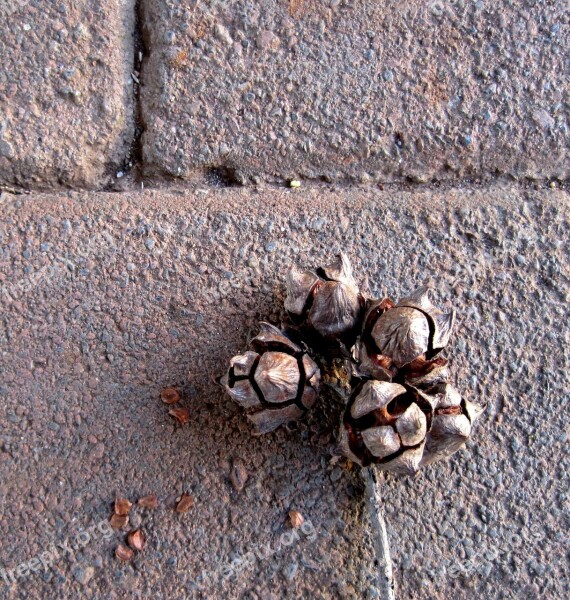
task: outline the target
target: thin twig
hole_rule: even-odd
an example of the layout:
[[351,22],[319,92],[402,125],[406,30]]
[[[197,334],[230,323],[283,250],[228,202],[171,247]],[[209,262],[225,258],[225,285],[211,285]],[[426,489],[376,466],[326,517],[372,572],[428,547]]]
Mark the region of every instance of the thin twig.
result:
[[382,600],[395,600],[395,595],[392,562],[390,556],[389,544],[385,521],[381,506],[382,501],[376,476],[372,467],[362,470],[366,485],[366,500],[370,517],[372,532],[374,549],[378,565],[378,585]]

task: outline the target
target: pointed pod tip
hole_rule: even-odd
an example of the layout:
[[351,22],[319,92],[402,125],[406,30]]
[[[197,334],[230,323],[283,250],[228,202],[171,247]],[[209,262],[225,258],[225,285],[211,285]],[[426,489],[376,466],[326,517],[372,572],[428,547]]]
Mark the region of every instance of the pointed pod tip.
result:
[[467,415],[471,423],[477,420],[486,410],[488,406],[488,403],[481,405],[473,403],[468,400],[464,400],[466,409]]

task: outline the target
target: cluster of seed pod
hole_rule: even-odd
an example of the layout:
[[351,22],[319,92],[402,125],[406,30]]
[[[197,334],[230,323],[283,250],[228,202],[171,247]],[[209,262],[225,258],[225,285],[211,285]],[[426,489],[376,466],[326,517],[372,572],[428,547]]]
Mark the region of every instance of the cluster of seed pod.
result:
[[[288,275],[285,308],[296,327],[322,353],[335,346],[344,350],[343,354],[350,357],[351,388],[339,432],[339,448],[348,458],[362,466],[374,464],[382,470],[411,475],[422,466],[447,457],[461,448],[470,436],[473,422],[482,413],[482,408],[469,402],[451,385],[448,361],[438,355],[449,343],[455,319],[455,311],[442,311],[431,302],[429,288],[423,287],[396,303],[387,298],[380,300],[364,298],[355,282],[348,257],[340,254],[333,264],[312,271],[293,268]],[[307,347],[273,326],[262,323],[260,333],[252,342],[253,350],[232,358],[228,372],[220,381],[233,399],[245,408],[258,433],[266,433],[289,421],[299,419],[316,401],[320,380],[320,369],[307,352]]]

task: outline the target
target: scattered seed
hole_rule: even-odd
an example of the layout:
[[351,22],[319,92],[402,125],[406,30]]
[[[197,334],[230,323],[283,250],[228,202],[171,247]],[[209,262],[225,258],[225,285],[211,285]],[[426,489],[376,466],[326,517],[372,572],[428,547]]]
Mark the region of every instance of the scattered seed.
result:
[[132,506],[132,504],[128,499],[124,498],[120,498],[115,500],[115,506],[114,510],[116,515],[124,516],[128,514]]
[[118,559],[124,562],[128,562],[132,560],[134,555],[133,550],[127,547],[120,543],[115,550],[115,554]]
[[289,183],[289,187],[292,188],[297,188],[301,187],[301,182],[298,180],[291,180]]
[[302,525],[304,522],[304,518],[301,513],[295,510],[291,510],[290,512],[289,510],[289,517],[291,525],[294,529],[299,529]]
[[175,418],[179,423],[183,425],[189,422],[190,418],[190,413],[188,409],[184,408],[178,408],[169,410],[169,414]]
[[127,543],[133,550],[142,551],[146,543],[146,539],[143,533],[139,528],[130,532],[127,537]]
[[124,527],[128,524],[130,518],[126,515],[121,515],[113,514],[110,520],[111,527],[115,529],[120,529]]
[[154,509],[157,508],[158,504],[157,496],[153,494],[142,497],[138,501],[138,505],[144,508]]
[[161,398],[164,403],[170,405],[179,402],[181,398],[180,394],[177,389],[173,387],[163,389],[161,393]]
[[183,513],[187,512],[194,504],[194,500],[189,494],[183,493],[177,503],[176,508],[176,512]]
[[247,481],[249,475],[244,465],[239,460],[234,460],[230,474],[230,480],[233,486],[236,491],[241,492],[244,488]]

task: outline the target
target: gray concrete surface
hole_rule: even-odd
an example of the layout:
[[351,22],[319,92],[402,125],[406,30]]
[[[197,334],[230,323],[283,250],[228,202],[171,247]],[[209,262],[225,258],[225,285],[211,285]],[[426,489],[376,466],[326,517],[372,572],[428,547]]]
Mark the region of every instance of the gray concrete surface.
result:
[[89,0],[50,2],[35,0],[0,0],[0,186],[34,188],[67,186],[87,188],[102,188],[124,167],[134,134],[133,103],[133,56],[134,4],[132,0]]
[[[332,438],[340,407],[333,397],[325,396],[311,416],[296,429],[253,440],[243,414],[213,383],[231,355],[242,349],[258,318],[279,321],[285,271],[292,262],[315,264],[342,248],[352,258],[358,278],[370,293],[402,296],[423,282],[434,280],[441,299],[458,307],[458,329],[449,350],[457,385],[467,397],[489,405],[465,451],[408,479],[381,479],[399,599],[564,598],[568,596],[568,373],[568,264],[569,198],[566,191],[513,188],[382,191],[352,188],[167,191],[121,194],[3,195],[0,205],[0,291],[3,299],[0,326],[0,568],[14,569],[60,542],[73,541],[76,530],[93,526],[109,516],[115,495],[159,494],[160,506],[155,513],[136,512],[131,519],[148,533],[148,546],[132,565],[121,566],[111,552],[121,536],[94,534],[84,548],[61,553],[47,572],[22,576],[9,589],[0,578],[2,598],[377,598],[361,482],[355,471],[332,458]],[[291,507],[301,512],[313,527],[277,553],[224,579],[227,565],[250,549],[279,543]],[[162,387],[179,385],[193,417],[185,427],[176,426],[158,397]],[[241,461],[250,475],[240,494],[228,482],[232,462]],[[196,506],[183,516],[171,510],[182,491],[193,494]],[[210,581],[196,583],[201,573]]]
[[318,178],[360,181],[494,179],[497,175],[541,179],[569,177],[566,64],[570,34],[568,14],[564,2],[528,0],[519,1],[403,0],[350,2],[346,0],[261,0],[198,0],[184,5],[174,0],[143,0],[147,55],[143,78],[144,157],[146,175],[189,178],[204,169],[227,168],[230,179]]

